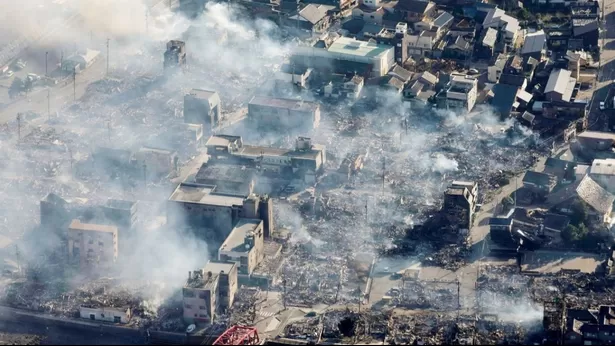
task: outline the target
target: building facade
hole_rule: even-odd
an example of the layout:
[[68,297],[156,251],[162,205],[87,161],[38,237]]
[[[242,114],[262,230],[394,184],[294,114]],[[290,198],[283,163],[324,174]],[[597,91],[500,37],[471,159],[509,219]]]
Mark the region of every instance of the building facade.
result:
[[318,127],[320,122],[320,104],[308,101],[266,97],[262,96],[254,96],[248,105],[248,118],[253,121],[260,127],[266,129],[286,129],[288,130],[306,128],[312,129]]
[[129,322],[131,318],[131,308],[127,306],[123,307],[105,307],[86,305],[82,305],[79,309],[80,318],[84,319],[88,319],[94,321],[99,321],[117,323],[125,324]]
[[86,224],[74,219],[69,226],[68,239],[68,256],[71,263],[79,264],[82,269],[90,268],[109,268],[116,262],[118,255],[118,232],[117,227],[113,226],[94,224]]
[[264,241],[263,222],[259,219],[240,219],[223,244],[218,251],[218,259],[223,262],[235,262],[238,266],[238,273],[242,275],[250,275],[262,260],[264,255]]
[[222,116],[221,101],[218,92],[199,89],[192,89],[189,93],[184,96],[184,119],[185,123],[202,124],[204,129],[210,131],[218,126]]

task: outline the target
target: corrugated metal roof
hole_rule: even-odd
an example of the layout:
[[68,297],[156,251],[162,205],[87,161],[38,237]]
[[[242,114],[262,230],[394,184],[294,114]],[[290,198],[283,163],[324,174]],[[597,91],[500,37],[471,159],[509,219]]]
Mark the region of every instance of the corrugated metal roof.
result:
[[564,69],[554,69],[551,73],[548,80],[547,85],[545,89],[545,93],[556,92],[562,95],[566,93],[566,89],[572,72]]
[[546,42],[546,36],[545,31],[541,30],[527,35],[520,54],[529,54],[539,52],[543,50],[545,46]]
[[615,159],[595,159],[592,163],[590,170],[591,175],[592,174],[605,175],[615,175]]

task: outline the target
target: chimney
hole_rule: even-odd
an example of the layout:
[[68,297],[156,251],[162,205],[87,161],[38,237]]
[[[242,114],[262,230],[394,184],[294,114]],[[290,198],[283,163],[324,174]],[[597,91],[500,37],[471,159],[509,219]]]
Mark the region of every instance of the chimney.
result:
[[189,275],[188,276],[190,281],[192,278],[192,271],[189,271]]

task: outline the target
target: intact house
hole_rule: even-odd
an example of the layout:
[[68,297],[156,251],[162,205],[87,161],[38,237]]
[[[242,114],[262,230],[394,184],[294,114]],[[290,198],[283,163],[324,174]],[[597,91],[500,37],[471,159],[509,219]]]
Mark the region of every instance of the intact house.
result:
[[475,45],[475,56],[480,59],[491,59],[493,56],[495,48],[498,35],[498,31],[493,28],[484,28],[479,39]]
[[582,48],[589,51],[596,49],[598,47],[599,33],[599,26],[598,19],[572,19],[572,30],[573,38],[582,42]]
[[436,10],[436,4],[430,1],[414,0],[400,0],[394,8],[395,12],[401,16],[406,22],[413,23],[420,22],[432,18]]
[[493,58],[488,68],[487,78],[489,83],[497,83],[500,77],[503,72],[509,57],[503,54],[499,54]]
[[435,96],[435,87],[438,82],[438,78],[429,72],[426,71],[421,73],[414,76],[412,81],[408,85],[408,86],[404,91],[404,98],[411,100],[420,101],[425,105],[434,94]]
[[483,22],[483,28],[494,28],[502,31],[506,44],[513,46],[516,40],[520,29],[519,22],[516,18],[506,14],[504,10],[498,8],[494,8],[489,11],[486,16]]
[[374,7],[363,5],[359,5],[361,6],[355,7],[352,11],[352,17],[363,20],[365,23],[382,25],[385,16],[387,12],[383,7]]
[[551,73],[544,91],[546,99],[549,101],[559,101],[570,102],[576,83],[576,79],[571,77],[571,72],[567,70],[563,69],[554,69]]
[[615,306],[599,306],[598,310],[588,309],[567,309],[566,314],[565,325],[563,339],[565,345],[610,345],[615,343]]
[[400,66],[396,65],[388,74],[383,80],[383,87],[389,90],[391,90],[397,93],[401,93],[405,88],[407,84],[410,80],[412,76],[412,73],[406,70]]
[[456,37],[452,36],[448,36],[444,38],[447,40],[442,55],[443,58],[456,59],[460,60],[464,60],[471,56],[472,52],[472,43],[463,36],[458,36]]
[[563,214],[571,214],[573,211],[572,206],[581,202],[586,204],[589,210],[589,214],[597,218],[601,222],[605,224],[610,224],[612,220],[613,208],[613,203],[615,200],[615,196],[604,189],[590,176],[586,175],[583,179],[567,186],[548,196],[547,203],[554,206],[554,209]]
[[546,34],[543,29],[533,33],[527,34],[523,45],[521,49],[521,55],[524,57],[530,56],[539,61],[541,61],[544,57],[546,49]]
[[414,57],[426,57],[430,56],[432,52],[434,47],[433,45],[434,41],[432,37],[428,36],[414,35],[408,35],[408,55]]
[[298,12],[286,19],[287,23],[286,23],[289,28],[296,28],[301,30],[305,30],[311,33],[321,33],[325,31],[329,28],[331,21],[330,13],[334,10],[334,7],[320,4],[308,4]]
[[594,131],[585,131],[578,134],[576,138],[580,148],[586,156],[592,156],[599,152],[603,152],[612,151],[615,146],[615,133]]
[[532,171],[527,171],[523,178],[523,187],[534,193],[542,195],[546,195],[550,193],[557,184],[557,180],[555,176],[545,173],[538,172]]
[[431,26],[431,30],[436,33],[435,39],[438,40],[442,37],[451,26],[454,20],[454,16],[447,12],[442,12],[435,18]]
[[478,86],[478,81],[475,77],[459,74],[453,74],[449,82],[436,96],[437,100],[438,106],[442,108],[454,108],[463,109],[468,112],[472,110],[476,102]]
[[615,193],[615,159],[594,159],[590,168],[589,169],[589,176],[593,179],[604,188],[611,193]]

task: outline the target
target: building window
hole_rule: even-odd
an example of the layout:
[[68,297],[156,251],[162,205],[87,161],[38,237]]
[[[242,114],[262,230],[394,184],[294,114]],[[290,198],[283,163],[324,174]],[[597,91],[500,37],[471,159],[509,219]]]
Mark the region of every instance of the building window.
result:
[[121,317],[119,316],[114,316],[114,323],[121,323]]

